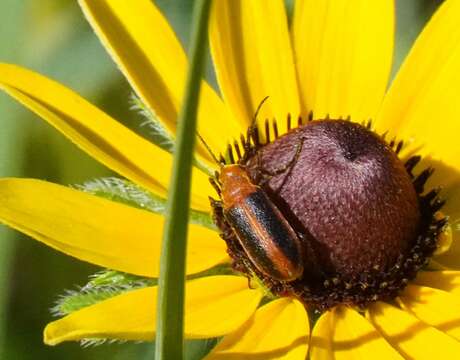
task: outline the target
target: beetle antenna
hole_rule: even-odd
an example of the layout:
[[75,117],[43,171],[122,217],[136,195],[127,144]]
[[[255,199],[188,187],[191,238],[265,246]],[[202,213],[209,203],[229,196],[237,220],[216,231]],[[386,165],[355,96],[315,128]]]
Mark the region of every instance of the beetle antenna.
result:
[[[222,161],[219,161],[215,154],[212,151],[209,146],[205,141],[198,131],[196,133],[199,139],[205,147],[208,152],[211,156],[214,161],[220,166],[225,165]],[[269,97],[270,96],[265,96],[259,104],[256,110],[250,126],[249,129],[253,128],[257,119],[257,117],[262,106],[266,101]],[[248,141],[250,141],[249,137],[248,136]]]
[[255,112],[249,128],[253,128],[257,120],[258,115],[263,105],[269,97],[270,96],[265,96],[259,104]]
[[202,143],[205,147],[208,152],[211,156],[214,161],[219,165],[223,165],[221,160],[220,162],[213,152],[203,138],[197,131],[196,133],[198,137]]

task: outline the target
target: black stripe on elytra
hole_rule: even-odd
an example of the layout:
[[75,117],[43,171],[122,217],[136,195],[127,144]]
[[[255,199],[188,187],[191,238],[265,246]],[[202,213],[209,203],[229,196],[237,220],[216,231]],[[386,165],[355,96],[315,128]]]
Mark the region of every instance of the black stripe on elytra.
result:
[[258,234],[253,231],[250,215],[244,207],[240,206],[235,206],[228,210],[225,215],[227,220],[236,234],[245,250],[253,261],[256,267],[263,272],[275,278],[279,278],[282,276],[277,269],[276,265],[268,255],[263,247]]
[[263,228],[265,228],[277,246],[290,261],[297,264],[301,261],[301,258],[296,243],[296,239],[292,239],[294,232],[292,229],[288,229],[283,219],[280,219],[281,213],[279,214],[275,213],[273,204],[267,196],[261,189],[249,195],[245,200],[245,204],[252,210],[252,212],[257,219],[259,223],[263,224]]
[[236,233],[246,251],[250,253],[253,258],[257,259],[258,265],[267,272],[271,272],[273,276],[279,278],[280,275],[274,262],[268,255],[261,244],[263,243],[256,232],[253,231],[252,225],[254,221],[260,224],[270,238],[270,243],[273,243],[285,256],[291,262],[297,264],[301,261],[299,252],[291,233],[287,229],[285,224],[274,211],[269,199],[262,190],[257,190],[244,199],[242,206],[235,206],[226,212],[226,218]]

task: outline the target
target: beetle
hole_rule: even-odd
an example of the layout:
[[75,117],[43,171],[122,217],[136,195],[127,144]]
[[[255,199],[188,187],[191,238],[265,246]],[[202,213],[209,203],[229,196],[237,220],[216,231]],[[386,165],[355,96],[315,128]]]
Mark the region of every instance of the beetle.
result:
[[[210,180],[221,199],[220,204],[222,208],[224,218],[236,236],[238,241],[251,262],[258,270],[268,277],[281,281],[292,281],[302,277],[304,268],[301,243],[299,237],[288,221],[262,188],[252,182],[244,165],[240,164],[231,164],[227,165],[222,156],[220,162],[200,135],[200,139],[214,160],[220,167],[220,173]],[[302,143],[298,147],[294,158],[284,167],[275,173],[283,171],[292,166],[300,153]],[[256,116],[262,102],[256,112]]]
[[303,276],[303,264],[300,240],[294,230],[278,208],[269,198],[262,188],[252,183],[244,167],[240,165],[229,165],[222,167],[220,175],[221,186],[221,194],[224,218],[232,229],[248,257],[258,270],[270,277],[282,281],[291,281]]

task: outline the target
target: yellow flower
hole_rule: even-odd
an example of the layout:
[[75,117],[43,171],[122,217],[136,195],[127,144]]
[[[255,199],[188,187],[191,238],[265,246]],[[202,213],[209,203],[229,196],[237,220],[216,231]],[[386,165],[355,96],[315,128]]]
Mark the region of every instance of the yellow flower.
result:
[[[304,115],[313,110],[316,119],[348,117],[355,120],[374,119],[377,130],[390,132],[410,142],[409,150],[414,149],[438,170],[431,182],[444,185],[447,204],[443,210],[453,224],[460,210],[458,175],[460,154],[455,142],[459,134],[460,74],[460,1],[447,0],[425,28],[385,96],[392,58],[394,27],[394,5],[392,1],[298,0],[295,7],[293,23],[289,30],[283,1],[226,1],[215,1],[210,27],[211,50],[222,97],[203,81],[199,115],[199,131],[215,152],[224,151],[227,142],[245,131],[260,100],[270,94],[270,100],[261,111],[261,118],[285,118],[286,114]],[[249,289],[246,278],[239,276],[211,276],[189,281],[186,286],[185,335],[190,338],[225,337],[209,355],[211,359],[243,358],[266,359],[272,358],[305,359],[309,341],[311,359],[364,357],[395,358],[455,358],[460,352],[460,330],[458,310],[460,303],[460,273],[452,270],[460,266],[458,232],[453,228],[453,241],[449,251],[441,252],[430,266],[439,270],[422,272],[391,304],[375,302],[363,314],[347,306],[337,306],[320,316],[309,337],[309,320],[303,305],[297,299],[280,298],[258,307],[264,293],[260,288]],[[5,223],[64,253],[101,266],[147,277],[158,276],[160,240],[163,221],[159,215],[60,186],[33,179],[0,179],[0,220]],[[171,155],[141,138],[71,91],[49,79],[14,65],[0,64],[0,87],[51,124],[82,149],[119,174],[160,196],[166,195],[171,165]],[[166,20],[149,0],[79,0],[86,16],[139,97],[162,121],[166,129],[173,133],[187,68],[185,54]],[[131,291],[75,312],[48,325],[45,331],[45,342],[52,344],[85,338],[108,338],[138,340],[154,339],[155,330],[155,286]],[[224,244],[212,230],[191,224],[186,274],[195,274],[229,260]],[[192,207],[196,210],[209,211],[207,196],[214,193],[205,174],[194,170]],[[205,151],[199,146],[197,153],[200,160],[214,166]]]

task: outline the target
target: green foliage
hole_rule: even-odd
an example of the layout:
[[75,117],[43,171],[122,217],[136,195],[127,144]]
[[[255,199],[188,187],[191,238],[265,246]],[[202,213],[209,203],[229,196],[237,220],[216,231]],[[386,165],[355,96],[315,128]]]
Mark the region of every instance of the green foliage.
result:
[[[64,316],[88,306],[98,303],[114,296],[136,289],[157,285],[157,279],[143,277],[108,269],[106,269],[90,276],[87,284],[82,287],[78,287],[75,289],[66,291],[60,296],[51,310],[52,314],[56,316]],[[219,275],[228,275],[234,273],[228,264],[221,264],[200,273],[187,276],[187,280],[191,280],[203,277]]]
[[64,316],[88,306],[95,304],[122,293],[136,289],[156,285],[156,280],[141,277],[112,270],[104,270],[91,276],[89,281],[86,285],[75,290],[67,290],[64,294],[60,296],[55,305],[50,311],[57,316]]
[[[80,185],[73,185],[77,189],[85,192],[111,200],[156,213],[160,214],[164,214],[166,209],[166,200],[126,180],[113,177],[101,178],[86,182]],[[213,230],[217,230],[211,218],[210,214],[203,212],[191,209],[189,220],[191,223],[203,226]]]
[[[172,134],[166,129],[161,121],[154,112],[150,109],[134,94],[131,95],[131,110],[133,110],[140,114],[145,120],[141,123],[141,127],[147,127],[149,130],[150,140],[159,147],[171,153],[174,151],[174,146],[175,140]],[[213,176],[214,172],[214,168],[211,168],[202,161],[195,156],[192,164],[209,176]]]
[[145,119],[140,125],[147,127],[151,136],[151,139],[156,145],[169,152],[173,152],[174,148],[174,138],[172,134],[165,128],[155,113],[149,108],[133,93],[131,96],[131,109],[139,113]]
[[90,277],[90,281],[85,285],[84,290],[91,290],[101,288],[108,288],[125,290],[126,289],[130,290],[135,288],[139,288],[148,286],[152,286],[156,285],[156,280],[152,279],[125,273],[113,270],[105,270],[95,274]]
[[64,316],[79,310],[85,307],[90,306],[105,300],[114,296],[118,295],[123,291],[113,288],[84,290],[83,288],[76,290],[67,290],[64,294],[60,296],[55,305],[51,309],[52,314],[58,317]]

